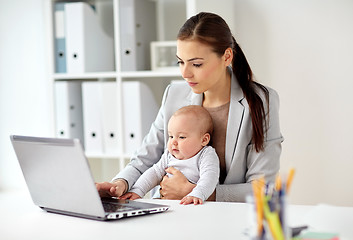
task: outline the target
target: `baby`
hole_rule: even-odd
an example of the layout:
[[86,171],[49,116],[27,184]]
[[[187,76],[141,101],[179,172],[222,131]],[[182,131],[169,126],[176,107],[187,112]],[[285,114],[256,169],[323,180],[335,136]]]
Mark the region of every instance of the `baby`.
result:
[[219,160],[214,148],[208,145],[210,141],[213,128],[212,119],[207,110],[200,106],[195,105],[191,105],[179,109],[173,114],[168,123],[168,131],[169,139],[167,144],[167,148],[163,154],[159,162],[155,164],[149,169],[143,173],[133,186],[131,190],[119,198],[132,200],[144,197],[146,193],[159,184],[163,177],[166,173],[165,169],[169,167],[173,167],[181,171],[184,175],[191,183],[196,184],[195,188],[181,200],[180,204],[202,204],[214,191],[219,179]]

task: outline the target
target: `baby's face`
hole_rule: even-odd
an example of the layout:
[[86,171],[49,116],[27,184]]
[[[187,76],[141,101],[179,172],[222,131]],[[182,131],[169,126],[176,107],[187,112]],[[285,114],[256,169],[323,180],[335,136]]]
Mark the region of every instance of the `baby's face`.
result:
[[168,127],[169,140],[168,141],[168,151],[176,158],[180,160],[184,160],[192,157],[198,153],[202,148],[204,146],[203,141],[203,136],[200,130],[200,126],[196,119],[188,114],[180,114],[182,115],[172,116],[169,122]]

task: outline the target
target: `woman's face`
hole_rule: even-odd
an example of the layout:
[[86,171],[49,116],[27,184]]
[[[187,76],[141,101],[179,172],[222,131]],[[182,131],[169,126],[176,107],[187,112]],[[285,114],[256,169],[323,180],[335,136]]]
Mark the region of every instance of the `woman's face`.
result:
[[221,82],[226,80],[226,68],[229,64],[224,55],[220,57],[212,51],[211,47],[207,45],[194,40],[177,40],[177,56],[180,69],[183,78],[187,81],[193,92],[198,94],[217,88]]

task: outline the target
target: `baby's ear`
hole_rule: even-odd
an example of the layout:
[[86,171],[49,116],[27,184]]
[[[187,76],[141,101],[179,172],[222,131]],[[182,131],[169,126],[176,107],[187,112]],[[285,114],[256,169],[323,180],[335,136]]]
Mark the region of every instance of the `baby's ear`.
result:
[[202,146],[206,146],[210,141],[210,134],[209,133],[205,133],[202,138]]

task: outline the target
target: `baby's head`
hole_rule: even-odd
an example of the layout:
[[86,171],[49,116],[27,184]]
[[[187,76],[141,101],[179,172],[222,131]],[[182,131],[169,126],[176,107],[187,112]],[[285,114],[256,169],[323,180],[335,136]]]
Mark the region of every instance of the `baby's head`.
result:
[[174,113],[170,119],[168,125],[168,132],[169,136],[168,145],[168,150],[172,155],[178,159],[182,160],[190,158],[197,154],[200,150],[210,142],[211,135],[213,130],[213,126],[212,119],[210,115],[207,110],[200,106],[195,105],[192,105],[181,108]]

